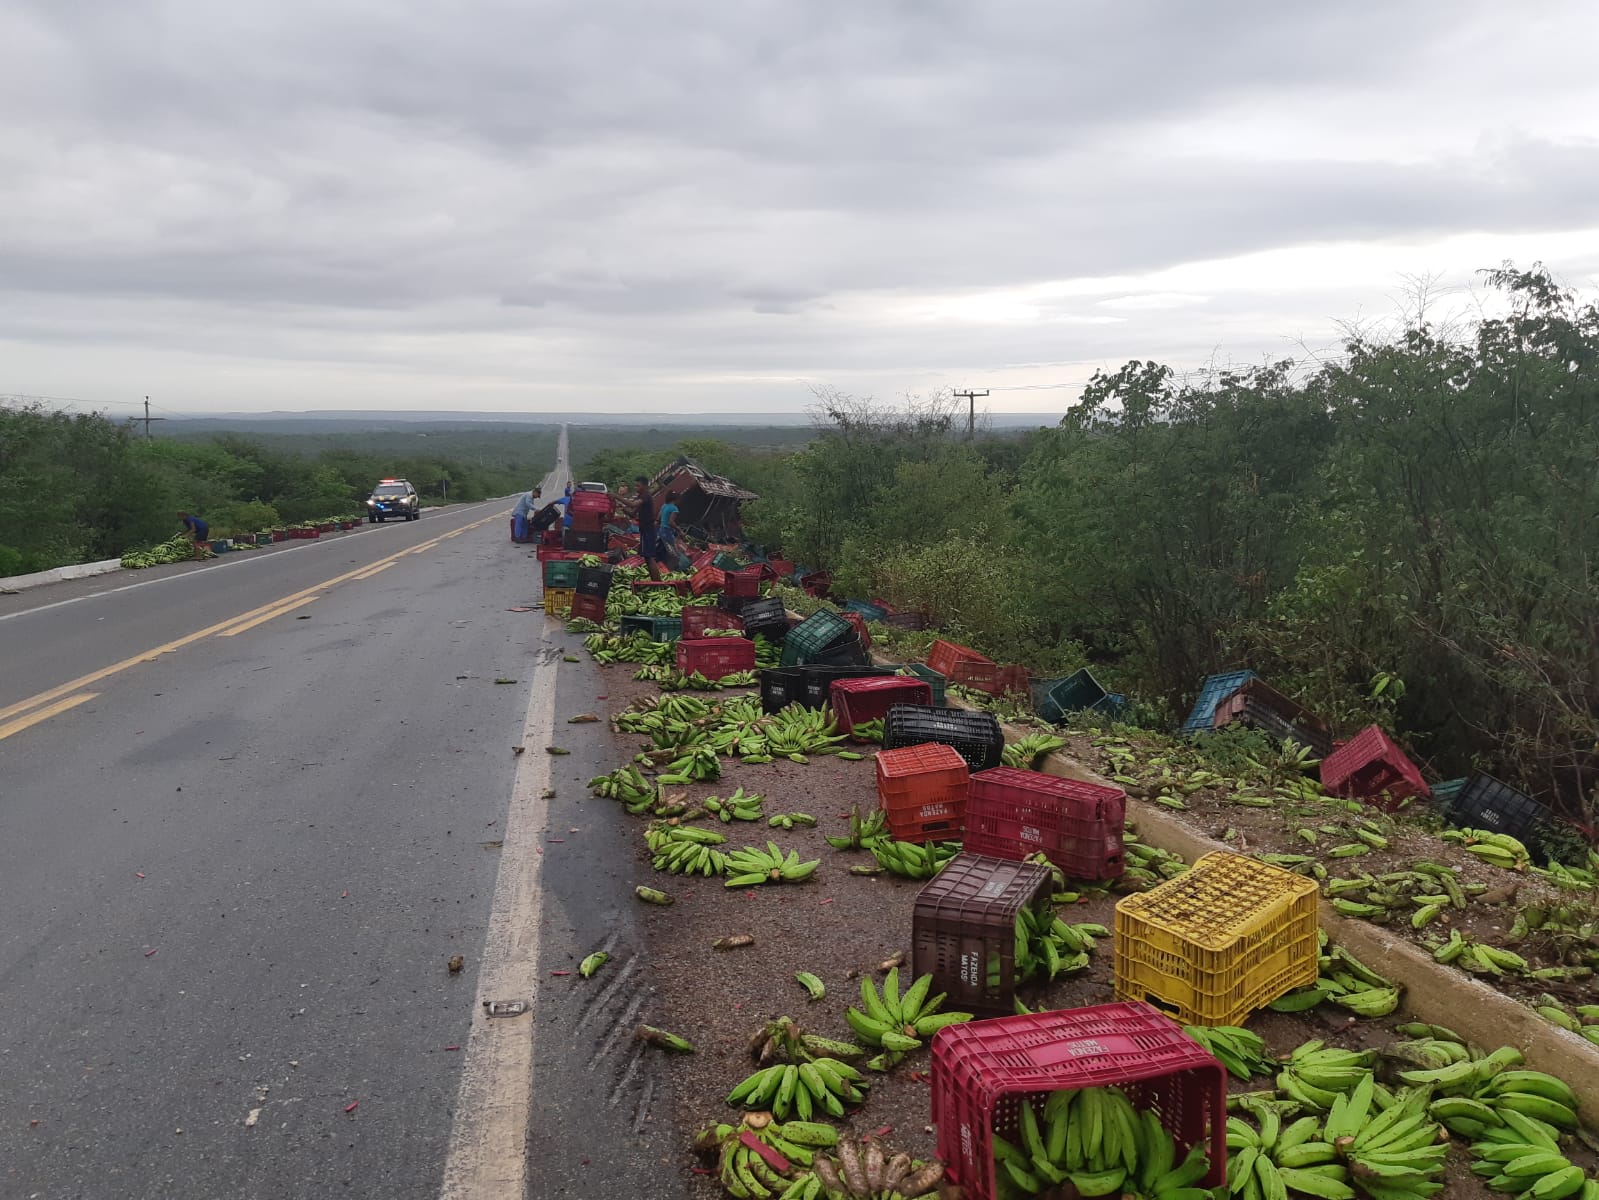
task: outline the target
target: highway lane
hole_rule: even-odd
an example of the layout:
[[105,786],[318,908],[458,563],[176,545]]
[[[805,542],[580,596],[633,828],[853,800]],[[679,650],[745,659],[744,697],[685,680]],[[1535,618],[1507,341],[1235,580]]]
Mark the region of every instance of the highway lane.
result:
[[[647,996],[629,899],[632,869],[619,823],[601,823],[585,805],[581,780],[612,765],[603,728],[560,726],[564,758],[511,749],[560,714],[593,706],[596,672],[562,659],[577,642],[537,612],[506,612],[538,599],[534,559],[506,539],[501,504],[365,533],[334,552],[289,554],[274,573],[241,559],[157,586],[103,595],[0,622],[8,707],[171,641],[309,591],[316,598],[224,637],[214,633],[103,676],[89,699],[0,739],[0,1197],[438,1197],[448,1158],[506,1125],[463,1080],[463,1062],[488,1046],[534,1044],[518,1117],[508,1137],[538,1154],[523,1195],[589,1195],[603,1187],[666,1197],[675,1189],[650,1183],[665,1152],[648,1118],[664,1099],[654,1067],[623,1034]],[[617,987],[579,992],[552,975],[603,942],[618,953]],[[536,1000],[534,1013],[486,1032],[478,1008],[485,982]],[[537,953],[510,977],[493,958],[531,943]],[[498,898],[519,886],[533,901],[512,914],[497,911]],[[17,687],[11,655],[22,658],[31,679]],[[445,962],[459,952],[467,967],[451,975]]]

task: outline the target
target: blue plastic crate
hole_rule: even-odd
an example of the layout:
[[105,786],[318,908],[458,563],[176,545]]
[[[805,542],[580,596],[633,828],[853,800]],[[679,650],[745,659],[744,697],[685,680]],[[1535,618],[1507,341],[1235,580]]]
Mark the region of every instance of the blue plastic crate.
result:
[[887,610],[877,605],[866,601],[854,600],[846,600],[843,611],[857,613],[865,620],[869,622],[883,622],[888,615]]
[[1259,677],[1253,671],[1245,670],[1208,676],[1190,713],[1181,727],[1183,733],[1209,732],[1212,728],[1215,711],[1220,702],[1248,681]]

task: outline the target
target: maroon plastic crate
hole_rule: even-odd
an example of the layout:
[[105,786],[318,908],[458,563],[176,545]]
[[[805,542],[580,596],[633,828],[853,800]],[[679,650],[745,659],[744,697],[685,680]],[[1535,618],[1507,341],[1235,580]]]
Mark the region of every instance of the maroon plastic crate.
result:
[[770,565],[777,578],[784,579],[792,578],[797,565],[791,560],[774,558],[770,560]]
[[697,672],[712,680],[718,680],[730,673],[755,670],[755,649],[753,641],[746,638],[727,637],[680,639],[676,648],[676,667],[685,675]]
[[1321,763],[1320,775],[1323,788],[1331,794],[1372,801],[1376,807],[1391,811],[1411,797],[1428,797],[1430,791],[1418,768],[1379,726],[1373,724],[1360,731],[1345,744],[1333,750]]
[[627,568],[638,568],[647,566],[645,561],[641,556],[634,554],[622,559],[616,563],[616,567]]
[[959,660],[955,666],[953,675],[949,681],[996,697],[1009,693],[1027,695],[1030,686],[1026,669],[1018,666],[1003,666],[990,661]]
[[538,562],[557,561],[576,561],[584,557],[583,553],[578,551],[570,551],[541,544],[536,551],[536,558]]
[[757,565],[733,572],[725,572],[722,584],[723,594],[730,597],[749,599],[759,598],[762,578],[762,568]]
[[969,648],[945,639],[938,639],[933,644],[927,656],[926,665],[953,681],[956,677],[956,671],[959,664],[965,662],[994,665],[991,659]]
[[695,570],[690,581],[690,587],[694,595],[698,596],[722,590],[725,578],[725,572],[713,566],[705,566]]
[[870,652],[872,642],[865,618],[858,612],[847,611],[840,614],[845,621],[849,623],[856,633],[860,641],[863,651]]
[[716,607],[701,605],[685,605],[681,612],[682,626],[682,639],[701,639],[708,629],[731,629],[743,632],[744,622],[738,615]]
[[932,701],[931,686],[924,681],[904,676],[891,675],[880,677],[860,677],[839,679],[830,684],[830,700],[840,732],[853,738],[854,725],[885,717],[889,709],[897,704],[931,705]]
[[958,838],[963,825],[971,771],[966,760],[953,747],[940,743],[926,743],[878,752],[875,757],[879,807],[885,814],[890,833],[896,840],[917,843]]
[[1212,728],[1220,728],[1235,723],[1258,729],[1283,739],[1290,739],[1309,748],[1319,757],[1324,757],[1332,750],[1332,737],[1326,722],[1255,676],[1245,681],[1238,689],[1225,697],[1217,704],[1212,719]]
[[1139,1001],[1120,1003],[971,1022],[939,1029],[932,1043],[932,1118],[937,1130],[937,1152],[952,1179],[964,1188],[967,1200],[993,1200],[997,1196],[992,1138],[995,1133],[1019,1143],[1019,1104],[1025,1098],[1039,1104],[1054,1089],[1118,1086],[1138,1110],[1153,1110],[1179,1147],[1178,1160],[1195,1144],[1208,1145],[1209,1172],[1203,1186],[1220,1186],[1226,1177],[1226,1073],[1222,1066],[1155,1008]]
[[1018,980],[1015,966],[1016,918],[1025,908],[1048,914],[1054,875],[1049,866],[963,852],[955,856],[917,895],[913,912],[913,977],[933,975],[932,991],[948,993],[950,1010],[1011,1014],[1014,1010]]
[[584,618],[594,622],[603,624],[606,618],[607,598],[580,593],[576,593],[571,603],[570,616],[574,618]]
[[690,570],[696,572],[713,564],[717,552],[713,549],[706,549],[694,557],[691,562]]
[[972,774],[968,796],[964,845],[971,852],[1005,858],[1022,859],[1041,852],[1070,878],[1088,880],[1116,879],[1125,871],[1124,837],[1126,796],[1120,789],[1003,766]]

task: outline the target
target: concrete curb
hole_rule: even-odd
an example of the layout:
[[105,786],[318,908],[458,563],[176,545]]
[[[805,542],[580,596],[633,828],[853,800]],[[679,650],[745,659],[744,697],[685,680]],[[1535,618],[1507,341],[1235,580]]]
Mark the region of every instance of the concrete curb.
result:
[[14,577],[0,577],[0,593],[18,592],[43,585],[104,574],[121,569],[121,559],[117,558],[93,563],[71,565]]

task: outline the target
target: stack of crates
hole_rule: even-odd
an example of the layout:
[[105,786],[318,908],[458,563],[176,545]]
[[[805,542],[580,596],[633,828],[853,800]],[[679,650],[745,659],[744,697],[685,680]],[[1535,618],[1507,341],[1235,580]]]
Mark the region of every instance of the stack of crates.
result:
[[1360,731],[1344,745],[1335,749],[1321,761],[1320,781],[1328,794],[1366,800],[1384,811],[1394,811],[1413,797],[1427,798],[1429,791],[1419,769],[1378,725],[1373,724]]
[[687,605],[681,610],[682,636],[687,639],[701,638],[709,629],[728,629],[743,632],[744,628],[743,622],[737,615],[716,607],[700,605]]
[[949,746],[933,743],[881,751],[875,756],[879,804],[894,839],[918,844],[957,838],[961,834],[968,794],[969,768],[965,760]]
[[[826,610],[819,610],[789,631],[785,639],[781,666],[798,666],[813,662],[834,665],[846,665],[867,660],[852,626],[837,614]],[[750,619],[746,612],[746,628],[751,627]]]
[[813,709],[820,709],[829,705],[832,700],[832,684],[843,679],[881,678],[894,674],[891,668],[874,666],[856,665],[839,666],[813,663],[796,669],[803,677],[802,695],[800,701],[804,706]]
[[1124,845],[1126,795],[1120,789],[1003,766],[973,774],[966,813],[965,848],[977,854],[1020,860],[1041,852],[1070,879],[1111,880],[1121,877],[1126,867]]
[[1116,1086],[1125,1093],[1137,1111],[1153,1111],[1176,1144],[1179,1163],[1194,1144],[1206,1145],[1209,1170],[1201,1186],[1223,1188],[1226,1177],[1227,1076],[1224,1067],[1163,1014],[1144,1003],[1118,1003],[985,1020],[949,1026],[935,1034],[932,1049],[932,1120],[937,1130],[936,1150],[951,1178],[971,1200],[992,1200],[1001,1193],[992,1140],[997,1136],[1021,1145],[1020,1103],[1027,1099],[1037,1110],[1052,1090]]
[[547,559],[542,565],[542,580],[545,589],[568,589],[575,590],[580,569],[576,558]]
[[1295,989],[1313,984],[1319,973],[1317,882],[1249,857],[1218,851],[1199,859],[1190,870],[1143,893],[1126,896],[1116,905],[1114,931],[1116,997],[1151,1002],[1182,1024],[1241,1026],[1251,1013]]
[[737,637],[698,638],[678,640],[675,658],[677,669],[685,675],[697,673],[713,681],[734,673],[755,670],[755,646],[750,639]]
[[871,720],[885,718],[890,708],[897,704],[928,706],[931,701],[931,689],[925,682],[891,674],[879,677],[856,677],[836,680],[830,686],[830,700],[839,731],[854,740],[854,726]]
[[1000,766],[1005,743],[1002,728],[992,713],[927,706],[897,705],[890,709],[885,721],[884,748],[893,749],[930,742],[938,742],[952,747],[964,758],[973,773]]
[[931,991],[947,993],[949,1010],[993,1014],[1014,1012],[1018,979],[1015,959],[1017,918],[1025,908],[1044,916],[1050,914],[1053,873],[1047,866],[961,852],[918,892],[913,911],[913,978],[933,975]]
[[576,491],[569,498],[567,509],[572,518],[571,529],[587,533],[600,534],[612,516],[612,499],[607,493]]

